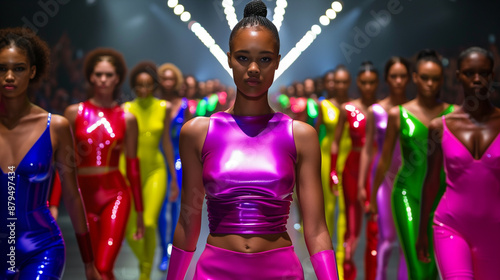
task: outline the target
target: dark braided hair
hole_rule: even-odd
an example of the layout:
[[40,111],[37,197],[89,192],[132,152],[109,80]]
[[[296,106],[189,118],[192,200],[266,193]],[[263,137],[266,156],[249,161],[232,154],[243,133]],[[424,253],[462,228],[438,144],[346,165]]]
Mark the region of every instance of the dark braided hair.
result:
[[406,59],[402,57],[398,56],[392,56],[386,63],[384,69],[384,79],[387,81],[390,69],[393,65],[397,63],[401,63],[406,69],[408,76],[410,73],[410,62]]
[[22,49],[25,53],[31,66],[36,66],[36,72],[34,78],[30,80],[30,87],[37,85],[40,81],[44,79],[48,73],[50,61],[50,51],[47,43],[37,36],[35,32],[30,29],[22,27],[17,27],[13,28],[0,29],[0,50],[9,47],[13,46],[17,48]]
[[372,72],[376,74],[378,77],[378,72],[377,70],[371,61],[365,61],[363,62],[362,62],[358,70],[358,76],[365,72]]
[[234,27],[230,35],[229,42],[230,51],[232,46],[232,41],[237,32],[241,29],[249,27],[258,26],[262,26],[266,28],[272,32],[276,40],[277,50],[279,53],[280,45],[280,41],[278,31],[276,27],[270,20],[266,18],[267,14],[267,8],[265,4],[260,0],[253,0],[245,6],[244,13],[244,18],[237,23]]
[[414,71],[417,72],[418,70],[419,65],[423,62],[432,62],[438,65],[443,73],[443,66],[441,61],[436,51],[432,49],[423,49],[418,53]]

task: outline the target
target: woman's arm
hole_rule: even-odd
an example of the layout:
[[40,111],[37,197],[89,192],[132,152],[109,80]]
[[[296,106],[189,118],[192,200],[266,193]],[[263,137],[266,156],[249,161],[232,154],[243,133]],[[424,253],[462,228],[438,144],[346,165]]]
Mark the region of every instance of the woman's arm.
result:
[[304,237],[310,256],[324,250],[332,250],[333,248],[326,224],[324,213],[324,207],[323,196],[320,177],[320,170],[321,158],[318,138],[314,129],[310,126],[300,122],[294,121],[293,129],[295,142],[297,151],[296,178],[296,187],[297,195],[301,208],[304,226]]
[[318,116],[315,125],[315,129],[317,134],[319,135],[321,126],[324,122],[323,117],[322,107],[321,102],[318,102]]
[[170,102],[167,102],[165,118],[164,123],[164,128],[162,138],[162,147],[164,152],[171,178],[170,186],[171,186],[169,201],[175,201],[179,194],[179,187],[177,183],[177,175],[175,167],[174,158],[174,153],[173,149],[172,138],[170,134],[170,130],[171,116],[172,111]]
[[431,261],[429,253],[428,227],[434,203],[440,188],[440,177],[443,161],[443,156],[441,140],[442,140],[443,126],[441,116],[431,121],[428,134],[428,148],[427,155],[428,165],[427,172],[422,191],[422,196],[420,212],[419,230],[416,247],[419,260],[427,263]]
[[86,275],[87,279],[101,279],[99,274],[94,265],[94,258],[90,238],[87,219],[76,177],[76,166],[73,139],[69,122],[61,116],[53,115],[51,122],[51,136],[56,145],[54,154],[55,164],[58,170],[60,178],[62,190],[62,196],[74,228],[82,257],[85,267]]
[[134,239],[142,239],[144,232],[143,209],[142,190],[140,174],[139,159],[137,158],[138,136],[138,126],[137,121],[134,115],[126,111],[125,116],[126,125],[125,142],[125,149],[124,149],[126,160],[126,172],[128,181],[129,181],[133,196],[135,209],[137,213],[137,230],[134,235]]
[[386,133],[381,156],[378,163],[376,172],[375,177],[373,181],[371,194],[370,205],[370,212],[375,215],[378,213],[377,205],[376,200],[378,188],[384,179],[392,161],[393,153],[398,137],[400,126],[399,105],[390,109],[389,113],[387,126]]
[[317,277],[320,280],[337,280],[338,276],[337,267],[331,239],[329,235],[325,220],[323,194],[320,176],[321,170],[321,156],[318,138],[315,130],[310,126],[304,123],[294,121],[293,125],[294,137],[297,153],[296,176],[296,189],[304,226],[304,239],[310,255],[311,262]]
[[370,106],[366,117],[365,138],[365,143],[361,151],[360,161],[360,165],[358,181],[358,196],[360,201],[364,206],[367,196],[365,187],[369,174],[369,170],[373,157],[373,145],[375,134],[375,118],[373,112],[373,108],[374,107]]
[[209,118],[198,117],[189,121],[182,127],[180,135],[180,148],[181,162],[183,163],[182,174],[182,179],[183,185],[181,193],[181,208],[178,222],[175,229],[173,245],[167,276],[167,280],[171,280],[184,279],[188,267],[194,253],[199,236],[201,225],[202,210],[205,193],[202,176],[203,170],[203,166],[201,160],[201,152],[205,139],[208,130]]

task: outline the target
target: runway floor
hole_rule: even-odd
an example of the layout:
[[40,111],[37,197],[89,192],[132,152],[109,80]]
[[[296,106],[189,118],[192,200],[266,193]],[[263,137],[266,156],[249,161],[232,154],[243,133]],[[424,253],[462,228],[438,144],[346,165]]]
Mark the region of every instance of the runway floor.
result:
[[[85,278],[83,266],[69,217],[64,209],[64,206],[61,206],[58,222],[64,237],[66,244],[66,265],[63,279],[72,280],[85,280]],[[294,245],[295,250],[302,263],[306,280],[310,280],[317,279],[314,274],[309,258],[302,233],[294,229],[293,226],[298,220],[298,216],[295,204],[292,203],[291,211],[288,226],[288,231]],[[115,275],[118,280],[127,280],[138,279],[139,273],[137,261],[126,241],[123,241],[121,251],[115,264]],[[202,228],[196,252],[189,268],[186,279],[192,279],[196,261],[199,257],[205,246],[206,240],[208,233],[208,221],[205,208],[203,209],[204,217],[202,223]],[[364,279],[363,262],[363,256],[365,245],[364,229],[361,229],[362,234],[360,238],[359,246],[355,255],[355,262],[358,268],[358,272],[357,279]],[[397,279],[397,266],[398,252],[394,249],[388,266],[387,279]],[[158,280],[166,278],[166,272],[162,272],[157,269],[158,264],[160,261],[160,248],[158,247],[155,257],[155,262],[151,280]],[[337,248],[336,244],[333,245]]]

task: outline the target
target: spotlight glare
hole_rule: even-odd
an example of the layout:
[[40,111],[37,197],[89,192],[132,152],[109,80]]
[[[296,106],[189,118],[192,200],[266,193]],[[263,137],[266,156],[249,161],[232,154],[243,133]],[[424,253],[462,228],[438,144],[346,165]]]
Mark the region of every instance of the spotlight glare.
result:
[[324,15],[319,18],[319,22],[324,26],[326,26],[330,23],[330,19],[325,15]]
[[314,24],[311,28],[311,31],[317,35],[319,35],[321,32],[321,28],[320,26],[315,24],[315,26]]
[[336,12],[332,9],[328,9],[326,12],[326,16],[330,19],[332,19],[336,18]]
[[341,3],[338,1],[334,1],[332,4],[332,8],[335,12],[339,12],[342,11],[342,7],[343,8]]
[[178,0],[168,0],[167,5],[169,6],[167,7],[173,8],[178,4]]
[[187,11],[183,12],[180,16],[180,19],[184,22],[186,22],[190,20],[191,16],[192,15],[188,12]]
[[183,13],[184,11],[184,6],[179,4],[175,6],[173,12],[174,10],[174,14],[179,15]]

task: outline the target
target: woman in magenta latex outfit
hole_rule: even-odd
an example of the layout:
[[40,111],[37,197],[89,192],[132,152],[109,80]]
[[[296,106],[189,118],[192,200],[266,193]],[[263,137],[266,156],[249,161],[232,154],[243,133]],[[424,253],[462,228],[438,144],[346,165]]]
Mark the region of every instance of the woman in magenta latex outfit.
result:
[[183,164],[183,179],[181,213],[176,229],[167,279],[183,279],[196,246],[200,230],[203,199],[206,193],[210,232],[206,247],[198,261],[194,279],[282,279],[287,276],[293,279],[303,279],[303,272],[300,262],[294,252],[286,226],[294,184],[300,201],[304,226],[304,236],[318,279],[337,279],[337,275],[333,249],[324,218],[322,190],[320,176],[320,150],[315,130],[307,124],[293,120],[281,113],[273,111],[268,102],[268,92],[279,64],[279,37],[275,27],[265,16],[267,11],[263,1],[252,1],[245,8],[245,16],[234,28],[229,41],[228,61],[238,90],[234,105],[226,111],[216,113],[210,117],[197,117],[186,123],[181,131],[180,151]]
[[[360,201],[364,203],[368,197],[365,188],[367,180],[372,183],[381,154],[386,132],[388,115],[389,109],[395,106],[406,102],[406,87],[409,81],[410,65],[406,59],[399,57],[392,57],[386,64],[384,71],[384,77],[389,86],[390,91],[389,96],[371,106],[366,117],[366,141],[361,153],[360,168],[360,172],[358,182],[358,188]],[[400,165],[401,160],[399,144],[397,144],[389,170],[384,181],[379,188],[373,185],[371,191],[377,193],[378,213],[375,220],[378,222],[378,231],[377,262],[376,277],[371,276],[379,280],[386,279],[386,273],[387,267],[392,250],[397,240],[397,236],[392,215],[390,199],[394,180]],[[400,249],[400,254],[398,274],[398,279],[407,279],[406,265],[402,251]],[[373,156],[373,142],[376,141],[376,154]],[[365,257],[373,253],[366,249]]]
[[[113,267],[121,246],[124,237],[133,196],[135,209],[137,213],[137,230],[135,238],[141,239],[144,231],[139,161],[136,156],[137,150],[138,128],[136,118],[130,113],[126,113],[115,100],[119,92],[119,87],[125,78],[126,67],[122,54],[112,49],[100,48],[94,50],[87,55],[84,65],[84,70],[87,80],[91,86],[93,96],[87,101],[69,106],[66,110],[65,115],[73,126],[75,132],[76,152],[78,172],[78,179],[89,222],[92,244],[96,257],[96,266],[104,279],[114,279]],[[127,165],[127,177],[130,184],[130,189],[118,168],[119,158],[121,151],[125,153]]]
[[[493,106],[489,98],[489,90],[493,77],[493,56],[484,49],[473,47],[461,53],[458,59],[457,77],[464,89],[464,100],[457,110],[443,117],[434,119],[429,126],[428,142],[429,148],[428,162],[429,166],[422,193],[421,217],[429,217],[440,186],[440,169],[444,165],[446,176],[446,189],[435,211],[433,221],[434,251],[441,279],[471,279],[482,280],[499,278],[500,273],[500,211],[498,205],[500,201],[500,143],[498,137],[500,130],[500,109]],[[429,262],[428,241],[427,235],[428,223],[421,219],[417,244],[417,251],[419,259],[424,262]]]
[[[369,106],[376,102],[376,92],[378,85],[378,73],[371,62],[363,62],[359,70],[356,82],[361,94],[361,97],[352,101],[342,104],[338,124],[335,131],[335,138],[332,144],[332,154],[336,155],[341,142],[341,138],[345,125],[349,125],[349,133],[352,144],[351,150],[346,160],[342,178],[345,205],[346,219],[346,230],[344,239],[345,255],[343,267],[344,267],[344,278],[348,280],[356,279],[357,270],[353,260],[354,255],[360,235],[363,209],[361,204],[358,199],[358,181],[361,150],[365,142],[365,134],[366,116]],[[370,220],[367,226],[367,238],[371,238],[376,240],[368,239],[367,246],[372,246],[367,250],[376,252],[376,245],[377,228],[375,220]],[[376,258],[374,254],[365,263],[366,276],[373,275],[376,268]],[[335,156],[333,156],[332,162],[336,162]]]
[[54,167],[58,168],[61,178],[62,195],[76,234],[85,269],[87,279],[101,279],[94,265],[90,237],[83,205],[77,184],[73,148],[73,140],[69,123],[66,119],[58,115],[52,115],[29,101],[28,94],[48,72],[49,60],[49,48],[33,31],[22,28],[0,29],[0,147],[0,157],[2,189],[0,196],[3,206],[0,215],[2,226],[0,230],[0,244],[2,249],[0,279],[61,279],[65,262],[65,246],[60,229],[49,211],[47,204]]

